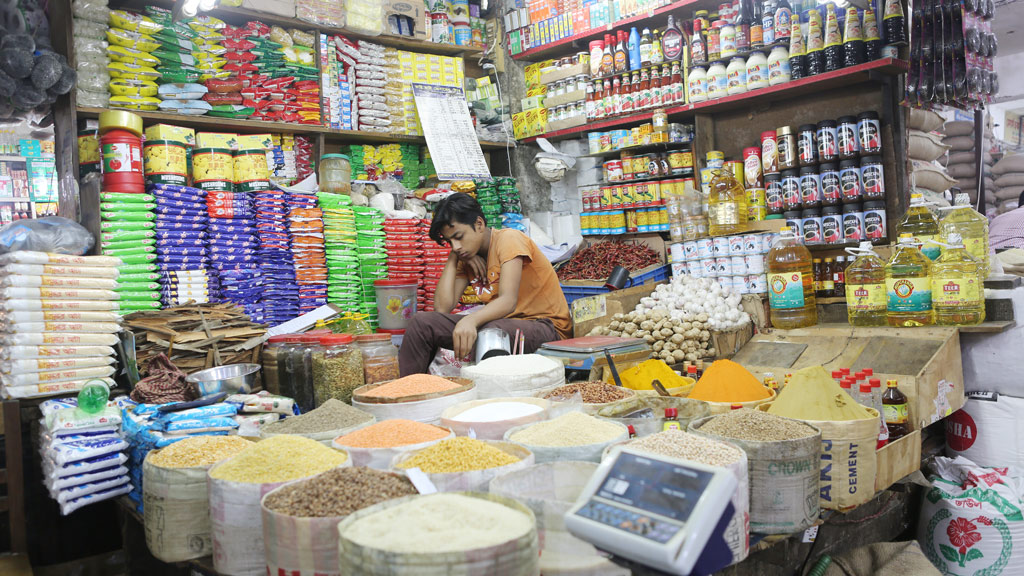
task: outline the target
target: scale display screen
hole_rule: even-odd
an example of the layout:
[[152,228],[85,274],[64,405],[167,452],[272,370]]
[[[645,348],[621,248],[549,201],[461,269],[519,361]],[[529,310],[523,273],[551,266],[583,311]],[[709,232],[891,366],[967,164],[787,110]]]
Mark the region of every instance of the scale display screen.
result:
[[614,502],[640,509],[685,523],[689,518],[697,502],[715,474],[699,470],[695,470],[629,453],[622,453],[597,492],[596,496]]

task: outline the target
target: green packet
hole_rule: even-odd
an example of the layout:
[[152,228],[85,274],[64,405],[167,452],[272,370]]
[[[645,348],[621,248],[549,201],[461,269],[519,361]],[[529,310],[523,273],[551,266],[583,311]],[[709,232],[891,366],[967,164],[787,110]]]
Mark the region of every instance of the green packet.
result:
[[146,264],[151,263],[156,260],[158,254],[152,253],[143,253],[145,254],[130,255],[118,256],[124,264],[130,265],[135,264]]
[[155,300],[120,300],[119,303],[120,311],[125,314],[141,310],[159,309],[162,307],[159,298]]
[[120,211],[135,212],[146,211],[153,212],[158,206],[154,203],[133,203],[111,202],[101,202],[100,207],[102,211]]
[[120,274],[117,279],[119,283],[122,282],[128,283],[157,281],[161,279],[161,274],[154,272],[145,272],[143,273],[138,273]]
[[115,221],[101,221],[100,226],[101,230],[111,230],[134,231],[148,230],[155,228],[155,221],[130,221],[119,220]]
[[154,246],[156,242],[156,238],[145,238],[147,239],[124,241],[109,242],[105,241],[101,242],[101,246],[106,254],[112,251],[142,247]]
[[114,256],[123,259],[126,257],[133,257],[151,254],[155,254],[156,250],[155,246],[151,245],[147,246],[137,246],[125,248],[118,248],[112,249],[104,247],[103,251],[105,255]]
[[119,284],[114,290],[117,292],[126,292],[159,291],[161,288],[161,284],[154,282],[125,282],[121,283],[119,278]]
[[142,230],[138,231],[120,230],[111,230],[101,232],[101,242],[114,242],[137,241],[151,239],[155,240],[156,234],[156,230]]
[[194,66],[197,60],[189,53],[184,53],[173,50],[169,50],[161,48],[151,53],[151,54],[160,60],[162,66]]
[[132,222],[139,222],[152,221],[156,219],[156,215],[155,212],[111,212],[101,211],[101,219],[105,221]]
[[158,291],[130,291],[128,292],[118,292],[118,301],[159,301],[162,293]]
[[158,264],[147,262],[145,263],[134,263],[130,264],[126,263],[117,267],[120,274],[132,274],[150,272],[154,272],[158,270]]
[[155,202],[155,196],[148,194],[122,193],[107,192],[101,192],[100,195],[101,202],[130,203],[134,204],[138,203],[142,203],[142,204]]
[[255,113],[255,109],[251,107],[247,107],[238,105],[215,105],[207,114],[210,116],[230,118],[245,118],[251,116]]
[[170,66],[165,66],[158,68],[162,75],[162,83],[195,83],[199,81],[201,77],[201,73],[197,70],[180,67]]
[[195,49],[195,45],[188,39],[178,37],[175,35],[167,36],[158,34],[154,37],[161,46],[161,49],[168,51],[173,51],[190,54]]

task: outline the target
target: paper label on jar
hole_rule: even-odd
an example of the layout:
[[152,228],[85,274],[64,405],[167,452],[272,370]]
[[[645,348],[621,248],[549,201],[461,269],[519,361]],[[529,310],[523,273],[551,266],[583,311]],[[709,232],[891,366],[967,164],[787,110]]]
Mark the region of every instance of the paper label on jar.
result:
[[881,283],[874,283],[870,284],[846,285],[846,299],[848,308],[856,312],[880,312],[886,310],[886,286]]
[[767,278],[770,307],[774,309],[790,309],[803,307],[805,303],[804,294],[804,274],[800,272],[787,272],[785,273],[770,273]]
[[957,276],[943,278],[937,277],[933,278],[932,291],[933,305],[937,307],[978,306],[982,299],[979,287],[979,281],[977,277],[968,277]]
[[887,307],[889,311],[898,312],[926,312],[932,309],[932,294],[930,278],[886,278],[887,297]]
[[791,66],[788,58],[781,58],[779,59],[769,61],[769,81],[772,85],[784,82],[789,81],[791,77]]

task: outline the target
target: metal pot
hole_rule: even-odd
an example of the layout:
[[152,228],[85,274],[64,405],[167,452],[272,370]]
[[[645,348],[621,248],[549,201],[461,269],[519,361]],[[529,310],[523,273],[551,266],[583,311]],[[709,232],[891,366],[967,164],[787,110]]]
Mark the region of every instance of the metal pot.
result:
[[195,387],[200,396],[222,392],[233,393],[247,393],[251,392],[261,365],[248,363],[221,366],[200,371],[187,376],[186,381]]
[[511,346],[509,334],[500,328],[486,328],[477,332],[475,363],[478,363],[487,358],[495,356],[510,355],[511,351]]

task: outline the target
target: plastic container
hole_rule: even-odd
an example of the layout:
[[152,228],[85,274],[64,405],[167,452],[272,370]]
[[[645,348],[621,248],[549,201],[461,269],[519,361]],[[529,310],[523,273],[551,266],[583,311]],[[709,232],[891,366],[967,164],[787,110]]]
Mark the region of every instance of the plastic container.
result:
[[767,256],[767,267],[771,325],[779,329],[791,329],[815,325],[817,321],[816,301],[813,286],[812,258],[808,249],[801,243],[791,227],[783,227]]
[[400,280],[375,280],[374,284],[376,295],[379,327],[387,330],[405,329],[409,321],[416,311],[418,284]]
[[925,326],[933,324],[931,273],[931,260],[917,248],[917,239],[909,233],[902,233],[886,267],[887,309],[887,321],[890,326],[903,327]]
[[374,384],[400,378],[398,356],[399,350],[392,342],[391,334],[385,333],[357,335],[354,339],[355,343],[361,352],[365,384]]
[[747,196],[741,184],[729,170],[718,170],[711,183],[711,193],[708,199],[708,231],[710,236],[719,236],[744,232],[747,228],[748,213]]
[[989,261],[989,226],[988,219],[979,213],[971,206],[968,194],[964,193],[957,193],[955,200],[955,205],[947,209],[945,214],[939,222],[940,232],[945,243],[951,243],[949,239],[953,233],[959,234],[968,253],[981,263],[982,268],[980,272],[982,280],[987,277]]
[[327,192],[350,195],[351,193],[351,164],[348,156],[341,154],[327,154],[322,156],[318,172],[319,182],[319,190],[322,192]]
[[940,246],[929,242],[931,240],[938,240],[939,234],[939,228],[936,218],[927,207],[921,194],[911,194],[911,203],[904,217],[897,225],[897,235],[901,237],[905,234],[911,234],[920,245],[920,252],[932,260],[936,260],[941,252]]
[[966,251],[961,236],[956,232],[950,232],[941,256],[932,264],[932,301],[936,325],[970,325],[983,323],[985,316],[985,302],[982,273],[982,264]]
[[129,193],[144,193],[145,185],[143,165],[142,142],[140,137],[132,131],[121,128],[112,128],[102,133],[100,139],[103,173],[102,182],[103,190],[108,192]]
[[322,349],[317,350],[311,369],[314,397],[318,406],[328,399],[333,398],[347,403],[351,401],[352,391],[364,384],[361,350],[353,343],[353,336],[349,334],[333,334],[317,338]]
[[279,354],[286,343],[290,335],[279,335],[270,337],[263,347],[261,355],[262,373],[262,381],[263,387],[273,394],[281,394],[279,371]]
[[854,326],[887,326],[886,306],[885,263],[872,251],[870,242],[861,242],[858,256],[845,270],[845,288],[849,323]]

